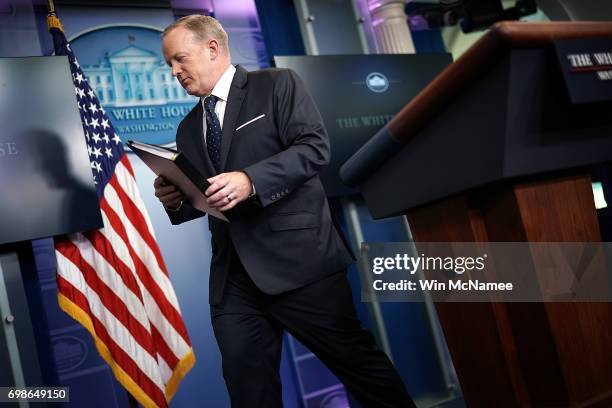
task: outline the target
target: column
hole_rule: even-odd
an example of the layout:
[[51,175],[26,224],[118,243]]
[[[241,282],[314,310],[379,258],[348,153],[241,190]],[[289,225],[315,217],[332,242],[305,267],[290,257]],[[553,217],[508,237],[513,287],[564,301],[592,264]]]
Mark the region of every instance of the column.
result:
[[405,2],[400,0],[368,0],[368,7],[370,12],[374,35],[378,53],[387,53],[391,54],[406,53],[415,53],[415,50],[405,11]]

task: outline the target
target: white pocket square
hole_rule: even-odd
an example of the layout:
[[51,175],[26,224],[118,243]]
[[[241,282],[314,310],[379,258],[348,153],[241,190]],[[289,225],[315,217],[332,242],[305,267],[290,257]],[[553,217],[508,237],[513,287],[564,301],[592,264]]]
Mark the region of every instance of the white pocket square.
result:
[[235,131],[237,131],[246,126],[266,116],[264,115],[266,114],[262,114],[242,124],[235,129]]

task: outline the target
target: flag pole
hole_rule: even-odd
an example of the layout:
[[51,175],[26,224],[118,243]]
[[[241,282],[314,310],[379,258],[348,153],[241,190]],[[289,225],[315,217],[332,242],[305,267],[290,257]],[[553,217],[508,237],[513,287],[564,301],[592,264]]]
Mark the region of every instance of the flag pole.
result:
[[55,12],[55,8],[54,1],[52,0],[48,0],[49,12],[49,14],[53,15],[57,14]]

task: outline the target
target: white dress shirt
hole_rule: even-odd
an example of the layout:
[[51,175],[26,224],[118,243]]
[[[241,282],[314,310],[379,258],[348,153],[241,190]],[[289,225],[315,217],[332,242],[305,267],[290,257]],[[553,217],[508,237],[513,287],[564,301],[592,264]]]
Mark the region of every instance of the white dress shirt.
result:
[[[228,97],[232,82],[236,69],[231,63],[215,85],[211,93],[218,98],[214,111],[218,118],[221,128],[223,128],[223,123]],[[204,102],[205,97],[201,97],[201,101],[203,109],[203,130],[204,146],[206,146],[206,118]]]

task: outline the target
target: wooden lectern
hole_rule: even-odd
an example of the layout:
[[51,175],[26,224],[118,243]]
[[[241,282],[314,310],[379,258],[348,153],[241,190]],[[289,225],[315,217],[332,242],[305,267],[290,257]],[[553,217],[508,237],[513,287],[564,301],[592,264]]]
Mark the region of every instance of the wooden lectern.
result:
[[[529,242],[597,242],[601,238],[591,185],[590,165],[612,160],[612,104],[607,102],[580,106],[570,102],[554,48],[553,41],[577,38],[612,38],[612,23],[501,23],[492,28],[481,40],[433,81],[342,167],[341,174],[345,182],[359,185],[372,214],[377,218],[406,213],[415,242],[493,242],[506,241]],[[436,303],[438,314],[467,405],[474,407],[612,407],[612,303]]]

